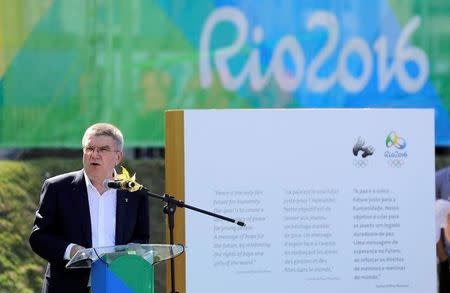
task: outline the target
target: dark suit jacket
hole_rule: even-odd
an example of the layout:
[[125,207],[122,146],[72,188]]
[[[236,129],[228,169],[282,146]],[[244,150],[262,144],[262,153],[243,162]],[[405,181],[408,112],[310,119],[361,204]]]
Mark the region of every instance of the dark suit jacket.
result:
[[[87,288],[89,269],[65,269],[66,262],[63,258],[66,248],[71,242],[88,248],[92,247],[91,225],[87,190],[83,170],[74,172],[60,175],[46,180],[42,188],[39,207],[36,213],[36,217],[29,241],[34,252],[49,262],[45,275],[42,292],[88,292]],[[115,245],[131,243],[149,243],[149,213],[148,198],[142,191],[132,193],[118,189],[117,194]]]
[[[450,167],[446,167],[436,172],[435,182],[436,186],[436,199],[441,199],[450,200],[449,196],[450,194]],[[439,262],[438,269],[439,289],[439,293],[445,293],[450,292],[450,275],[449,264],[448,260],[440,263]],[[450,255],[450,243],[445,238],[441,229],[441,238],[444,242],[444,246],[448,255]]]

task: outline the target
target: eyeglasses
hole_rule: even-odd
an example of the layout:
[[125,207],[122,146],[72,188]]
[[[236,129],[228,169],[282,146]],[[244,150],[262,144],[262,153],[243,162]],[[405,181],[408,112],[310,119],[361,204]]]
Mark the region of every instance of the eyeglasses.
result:
[[93,146],[88,146],[83,148],[84,153],[89,155],[90,154],[94,153],[96,150],[99,154],[103,155],[110,152],[119,152],[115,150],[110,150],[112,149],[108,146],[95,147]]

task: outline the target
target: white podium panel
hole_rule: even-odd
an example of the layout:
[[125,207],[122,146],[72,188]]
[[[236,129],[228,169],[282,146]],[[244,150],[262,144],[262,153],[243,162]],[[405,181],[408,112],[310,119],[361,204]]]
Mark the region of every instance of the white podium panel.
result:
[[234,292],[366,292],[404,292],[413,293],[434,292],[436,288],[436,267],[434,225],[434,111],[425,109],[353,109],[294,109],[286,110],[184,110],[184,132],[185,202],[247,223],[244,228],[186,210],[186,291],[190,293],[207,292],[225,293]]

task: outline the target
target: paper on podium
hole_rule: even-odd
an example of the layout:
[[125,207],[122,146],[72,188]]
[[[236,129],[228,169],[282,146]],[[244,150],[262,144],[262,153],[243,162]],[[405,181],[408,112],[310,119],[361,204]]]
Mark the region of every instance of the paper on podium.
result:
[[436,234],[436,242],[438,242],[440,237],[440,232],[441,228],[446,228],[447,226],[447,215],[450,214],[450,201],[441,199],[437,200],[436,200],[435,206]]

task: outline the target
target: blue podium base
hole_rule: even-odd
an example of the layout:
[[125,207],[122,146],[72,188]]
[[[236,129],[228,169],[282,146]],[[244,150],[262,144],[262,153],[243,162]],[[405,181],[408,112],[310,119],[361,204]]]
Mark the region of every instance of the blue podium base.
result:
[[134,293],[134,291],[129,287],[110,270],[105,262],[98,260],[92,264],[91,271],[91,293]]

